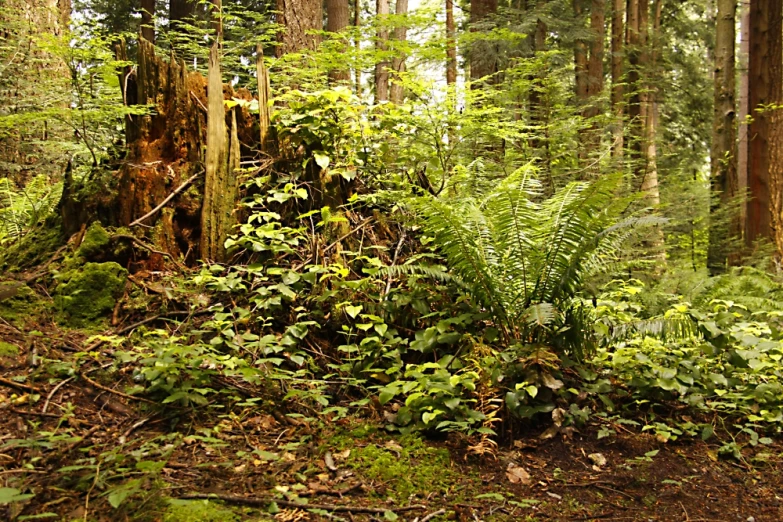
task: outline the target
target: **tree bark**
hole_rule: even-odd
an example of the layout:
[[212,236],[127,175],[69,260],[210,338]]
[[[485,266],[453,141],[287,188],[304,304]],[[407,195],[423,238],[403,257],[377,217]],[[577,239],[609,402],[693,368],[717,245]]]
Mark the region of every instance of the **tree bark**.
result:
[[451,86],[456,84],[457,78],[457,57],[456,34],[456,29],[454,17],[454,0],[446,0],[446,77],[447,85]]
[[175,22],[181,22],[191,17],[195,14],[196,0],[170,0],[169,9],[169,19],[170,27]]
[[156,4],[155,0],[141,0],[141,36],[153,44],[155,40],[155,31],[154,24]]
[[[736,120],[735,90],[736,86],[735,72],[736,0],[718,0],[717,8],[714,80],[714,107],[713,130],[711,153],[711,215],[716,216],[721,207],[725,207],[738,193],[736,140],[735,126]],[[728,238],[736,234],[738,228],[733,222],[728,228],[718,227],[712,221],[710,229],[710,241],[708,253],[708,265],[713,273],[721,272],[726,265],[729,253],[726,249]]]
[[[470,80],[476,82],[497,72],[497,51],[490,42],[483,40],[477,40],[471,46],[469,59],[470,65]],[[488,19],[497,13],[498,4],[498,0],[471,0],[469,21],[471,32],[482,32],[486,29]],[[490,79],[490,83],[494,80]]]
[[[394,73],[392,80],[390,92],[390,102],[397,104],[402,104],[404,97],[404,89],[402,84],[399,80],[399,74],[405,72],[405,56],[401,45],[397,47],[395,57],[392,61],[392,69]],[[396,0],[395,13],[398,18],[407,16],[408,10],[408,0]],[[407,35],[407,27],[402,25],[394,29],[394,41],[400,43],[406,41]]]
[[603,91],[604,85],[604,41],[606,36],[605,23],[605,0],[592,0],[591,9],[591,30],[593,34],[590,46],[590,54],[587,71],[588,73],[588,92],[591,104],[589,108],[589,117],[597,116],[600,112],[597,99]]
[[278,35],[280,44],[276,50],[277,56],[307,50],[315,50],[320,42],[320,37],[312,32],[323,30],[322,0],[276,0],[277,22],[286,29]]
[[614,117],[613,142],[613,157],[622,159],[624,146],[624,109],[625,108],[623,78],[624,46],[624,21],[626,0],[613,0],[611,54],[611,68],[612,84],[611,99],[612,113]]
[[232,113],[232,124],[230,140],[227,135],[226,118],[220,60],[223,33],[222,24],[222,0],[212,0],[214,39],[210,52],[208,68],[207,102],[207,129],[205,165],[206,171],[204,196],[201,213],[201,233],[200,248],[202,260],[222,262],[226,257],[225,243],[232,228],[234,206],[236,202],[237,181],[234,172],[239,163],[239,151],[236,113]]
[[[739,91],[739,116],[737,162],[738,193],[744,197],[747,193],[748,181],[748,163],[749,129],[748,119],[749,115],[749,63],[750,13],[748,0],[740,1],[741,9],[741,29],[740,46],[738,62],[740,82]],[[740,210],[740,219],[739,228],[740,234],[745,230],[746,214],[746,201],[743,200]]]
[[[389,35],[386,26],[389,13],[389,0],[376,0],[376,8],[377,22],[379,26],[377,33],[377,38],[376,49],[380,52],[384,52],[388,50],[388,41]],[[385,60],[381,60],[376,64],[375,73],[375,91],[376,103],[388,101],[389,91],[389,71],[388,73],[389,62]]]
[[[327,20],[327,31],[334,33],[339,33],[344,31],[349,25],[349,0],[326,0]],[[350,79],[350,72],[348,68],[342,67],[333,69],[329,73],[330,82],[339,84],[348,82]]]
[[758,239],[772,239],[772,223],[770,189],[771,177],[773,173],[770,150],[772,145],[772,112],[761,109],[766,105],[778,103],[781,97],[781,39],[781,0],[752,0],[750,4],[749,71],[749,107],[752,119],[749,131],[749,145],[748,186],[750,199],[747,206],[746,235],[747,245],[752,246]]
[[[357,96],[361,96],[362,91],[361,78],[362,71],[357,63],[357,65],[354,71],[354,75],[355,89]],[[361,25],[361,0],[354,0],[354,27],[358,29]],[[361,50],[361,35],[359,35],[358,30],[354,42],[355,49],[358,57]]]

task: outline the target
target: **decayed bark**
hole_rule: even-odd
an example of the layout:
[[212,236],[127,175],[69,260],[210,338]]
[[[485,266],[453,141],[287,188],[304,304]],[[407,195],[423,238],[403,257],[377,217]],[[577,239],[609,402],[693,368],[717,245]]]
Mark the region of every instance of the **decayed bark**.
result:
[[[397,79],[399,74],[405,72],[405,57],[401,49],[397,49],[397,55],[392,61],[392,69],[395,75],[392,79],[390,91],[390,102],[398,104],[402,103],[404,96],[404,89],[401,83]],[[408,0],[396,0],[395,14],[399,17],[407,16],[408,8]],[[407,28],[403,25],[395,28],[394,33],[394,40],[397,42],[405,42],[407,35]]]
[[[349,25],[349,7],[348,0],[326,0],[327,20],[327,31],[334,33],[339,33],[345,30]],[[340,67],[330,71],[329,74],[330,81],[334,83],[344,83],[350,81],[350,72],[348,68]]]
[[612,82],[611,99],[612,113],[614,117],[613,140],[613,156],[620,159],[623,155],[624,143],[624,97],[623,74],[624,50],[624,32],[625,0],[613,0],[611,54],[611,78]]
[[777,62],[781,62],[781,0],[752,0],[750,4],[749,103],[752,119],[749,131],[749,154],[748,179],[749,199],[747,207],[746,230],[746,241],[750,247],[757,239],[772,238],[772,224],[770,190],[772,167],[770,159],[770,150],[772,142],[772,112],[761,108],[780,100],[781,82],[781,68]]
[[141,36],[150,42],[155,42],[155,34],[154,21],[156,4],[155,0],[141,0]]
[[262,152],[269,153],[271,146],[270,134],[271,126],[271,117],[269,105],[270,95],[270,78],[264,62],[263,48],[261,44],[257,44],[256,51],[256,64],[258,88],[259,117],[260,143]]
[[[711,153],[711,212],[714,216],[719,209],[738,194],[736,140],[735,128],[736,118],[735,93],[735,44],[736,0],[718,0],[717,5],[714,88],[714,107],[713,130]],[[728,253],[725,249],[727,239],[738,231],[734,225],[727,231],[713,225],[710,229],[710,242],[708,254],[708,265],[714,271],[720,271],[721,267],[725,266]]]
[[[389,8],[389,0],[376,0],[376,13],[380,26],[377,32],[377,38],[376,49],[382,52],[386,51],[388,47],[387,43],[389,35],[388,31],[385,27],[387,17],[390,13]],[[376,64],[375,73],[375,91],[376,102],[380,103],[388,100],[389,90],[389,72],[388,74],[389,61],[381,60]]]
[[323,29],[322,0],[276,0],[277,22],[286,28],[279,35],[280,44],[276,49],[277,55],[281,56],[285,54],[307,50],[315,50],[320,42],[320,37],[312,32]]
[[[477,40],[472,45],[469,53],[470,73],[471,81],[475,82],[483,78],[490,76],[498,71],[496,55],[497,51],[491,43],[485,40]],[[496,14],[498,7],[498,0],[472,0],[470,8],[470,18],[469,20],[471,32],[481,32],[482,25],[486,24],[488,18]]]
[[452,85],[456,84],[457,76],[457,58],[456,35],[456,29],[454,17],[454,4],[453,0],[446,0],[446,35],[447,39],[446,44],[446,77],[447,85]]

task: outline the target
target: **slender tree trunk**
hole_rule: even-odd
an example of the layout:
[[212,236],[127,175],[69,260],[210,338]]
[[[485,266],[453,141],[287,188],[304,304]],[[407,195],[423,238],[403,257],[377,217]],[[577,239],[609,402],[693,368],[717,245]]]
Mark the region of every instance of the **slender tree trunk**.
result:
[[457,57],[456,34],[456,29],[454,17],[454,0],[446,0],[446,35],[447,39],[446,44],[446,77],[447,85],[455,85],[457,80]]
[[[718,0],[717,5],[714,83],[714,107],[713,130],[711,153],[711,212],[713,216],[738,193],[737,170],[736,137],[735,131],[736,117],[735,92],[736,86],[735,72],[736,0]],[[713,272],[721,272],[726,263],[728,254],[726,242],[729,237],[736,234],[738,228],[733,223],[729,228],[717,227],[715,223],[711,223],[708,257],[708,265]]]
[[[588,56],[588,46],[586,41],[582,39],[576,39],[574,47],[575,79],[575,87],[576,101],[578,105],[582,110],[582,117],[586,116],[586,108],[588,103],[589,97]],[[586,133],[580,131],[579,136],[579,145],[577,151],[577,156],[580,164],[584,164],[589,156],[588,145],[589,140]],[[583,4],[585,0],[573,0],[573,8],[576,20],[581,28],[584,24],[585,14]]]
[[[334,33],[339,33],[345,30],[349,25],[349,0],[326,0],[327,20],[327,31]],[[341,67],[329,71],[329,78],[332,83],[347,83],[350,79],[350,69]]]
[[155,0],[141,0],[141,36],[153,44],[155,40],[155,32],[154,23],[156,3]]
[[281,56],[285,54],[316,49],[320,42],[320,37],[313,32],[323,30],[323,12],[321,0],[276,0],[277,20],[285,29],[278,37],[280,44],[276,49],[277,56]]
[[[404,89],[402,84],[399,80],[399,74],[405,72],[405,56],[402,49],[399,47],[396,51],[397,55],[392,62],[392,69],[395,75],[392,81],[390,92],[390,101],[397,104],[402,104],[404,97]],[[403,17],[407,15],[408,11],[408,0],[396,0],[395,13],[398,17]],[[407,28],[403,25],[394,29],[394,39],[396,43],[405,42],[407,37]]]
[[[389,8],[389,0],[376,0],[376,13],[380,27],[377,33],[377,40],[376,47],[378,51],[383,52],[388,51],[388,31],[385,27],[390,13]],[[375,77],[376,103],[388,101],[389,89],[389,71],[388,73],[389,61],[382,60],[376,64]]]
[[768,65],[771,83],[770,87],[772,102],[777,108],[772,109],[769,126],[770,139],[769,158],[769,197],[770,205],[769,210],[772,241],[776,248],[776,260],[779,264],[783,258],[783,111],[780,107],[783,103],[783,2],[779,0],[769,2],[775,6],[770,6],[769,31],[769,61]]
[[[361,25],[361,0],[354,0],[354,26],[357,30]],[[361,96],[361,76],[362,72],[358,65],[358,60],[357,65],[354,71],[355,79],[354,77],[356,95]],[[357,55],[359,55],[361,48],[361,37],[357,32],[354,43]]]
[[[531,148],[536,149],[539,156],[542,160],[545,172],[551,172],[550,167],[549,141],[547,136],[548,130],[548,108],[543,97],[544,84],[542,76],[535,77],[529,96],[530,118],[532,126],[538,128],[533,133],[530,143]],[[533,49],[535,53],[540,53],[546,51],[546,36],[548,29],[546,23],[539,17],[536,23],[536,27],[533,36]],[[548,187],[554,192],[554,186]],[[539,7],[544,3],[539,1]]]
[[624,51],[624,20],[626,0],[613,0],[611,53],[612,51],[611,64],[612,86],[611,97],[612,113],[614,117],[613,142],[613,157],[622,159],[624,144],[624,123],[623,125],[625,103],[624,98],[623,73]]
[[748,186],[750,199],[747,208],[746,231],[746,241],[751,247],[757,239],[772,239],[772,225],[770,187],[772,171],[770,152],[772,141],[772,111],[761,109],[765,106],[779,101],[781,88],[781,59],[781,0],[752,0],[750,4],[749,73],[749,108],[751,112],[752,120],[749,131],[749,145]]
[[[474,82],[498,72],[497,63],[497,51],[491,43],[485,40],[476,40],[471,47],[469,60],[470,64],[470,79]],[[472,0],[470,8],[470,32],[481,32],[484,30],[489,18],[497,13],[498,4],[498,0]]]
[[626,51],[628,58],[628,84],[630,97],[627,106],[629,131],[628,136],[632,159],[638,161],[640,156],[641,117],[640,78],[640,67],[641,41],[639,0],[628,0],[626,16]]
[[602,94],[604,87],[604,47],[606,34],[605,25],[605,0],[592,0],[591,9],[591,30],[593,34],[590,46],[590,55],[588,65],[588,92],[591,104],[589,108],[589,117],[597,116],[600,112],[597,98]]
[[[738,190],[740,195],[745,196],[748,188],[748,162],[749,128],[748,122],[749,110],[749,80],[748,76],[749,58],[750,20],[749,0],[741,0],[741,28],[740,49],[738,62],[740,79],[739,96],[739,115],[737,160],[738,180]],[[746,213],[746,203],[744,200],[740,210],[739,234],[743,234],[745,229]]]
[[[657,99],[657,85],[658,39],[660,31],[660,26],[662,5],[661,0],[654,0],[653,7],[653,22],[647,37],[648,47],[643,53],[642,64],[648,67],[645,82],[642,111],[644,111],[642,120],[644,125],[642,141],[644,145],[642,178],[640,187],[640,191],[645,195],[650,205],[656,206],[660,204],[657,169],[657,120],[658,116]],[[640,16],[640,27],[648,27],[647,20]],[[647,1],[643,0],[639,6],[646,8]]]

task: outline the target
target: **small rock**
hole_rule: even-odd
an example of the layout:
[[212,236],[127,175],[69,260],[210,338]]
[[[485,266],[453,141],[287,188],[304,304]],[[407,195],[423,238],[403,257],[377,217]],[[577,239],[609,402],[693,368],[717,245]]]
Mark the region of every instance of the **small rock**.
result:
[[607,459],[603,454],[599,453],[593,453],[588,455],[588,458],[592,461],[594,465],[600,468],[607,464]]

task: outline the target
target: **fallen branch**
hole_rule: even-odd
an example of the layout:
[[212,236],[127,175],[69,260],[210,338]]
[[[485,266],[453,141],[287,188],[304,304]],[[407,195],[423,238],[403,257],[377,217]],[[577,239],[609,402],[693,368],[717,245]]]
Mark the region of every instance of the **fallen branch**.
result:
[[376,514],[383,514],[390,511],[395,513],[422,509],[426,509],[425,505],[415,505],[403,507],[381,508],[375,508],[359,506],[352,506],[325,504],[307,504],[270,497],[245,497],[233,495],[196,493],[181,496],[180,499],[187,500],[204,499],[208,500],[210,499],[242,504],[258,506],[265,506],[272,503],[287,507],[293,507],[301,509],[316,509],[335,512],[367,513]]
[[100,384],[86,376],[84,373],[80,373],[80,377],[93,387],[100,389],[107,392],[129,400],[134,400],[156,405],[159,404],[154,401],[141,397],[133,396],[107,387]]
[[143,221],[152,216],[160,210],[175,197],[184,190],[204,172],[200,171],[192,176],[176,189],[157,206],[145,215],[132,222],[129,226],[131,228],[135,226],[141,225]]
[[424,517],[419,521],[419,519],[414,520],[414,522],[427,522],[438,516],[443,515],[447,512],[444,508],[434,512]]
[[64,380],[57,384],[48,395],[45,402],[41,413],[44,414],[46,413],[49,405],[52,398],[60,388],[72,380],[76,377],[71,377]]
[[37,388],[0,377],[0,385],[1,385],[22,391],[40,393],[40,390]]

